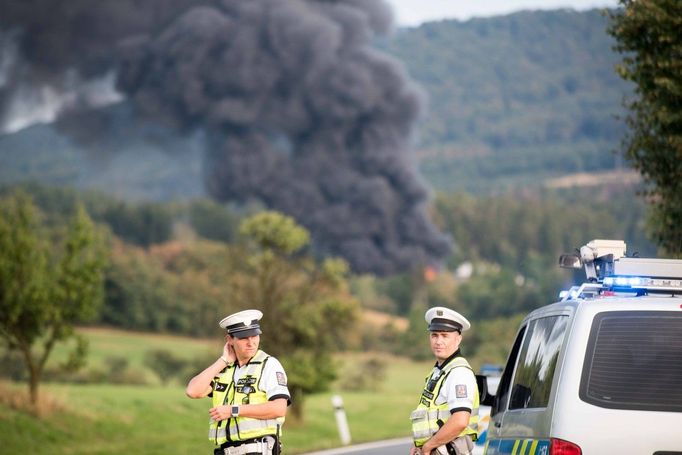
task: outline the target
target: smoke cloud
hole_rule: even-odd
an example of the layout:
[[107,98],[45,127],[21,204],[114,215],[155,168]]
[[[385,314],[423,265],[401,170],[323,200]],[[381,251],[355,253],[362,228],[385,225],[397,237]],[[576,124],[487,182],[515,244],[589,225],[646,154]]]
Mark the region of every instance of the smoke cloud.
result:
[[[372,48],[372,39],[391,30],[392,14],[383,0],[313,0],[120,1],[64,0],[62,12],[54,0],[9,1],[9,14],[0,21],[3,33],[14,33],[17,57],[0,88],[0,110],[18,80],[60,87],[67,72],[74,71],[83,79],[103,78],[114,72],[116,89],[146,120],[171,125],[182,135],[201,130],[206,134],[205,181],[209,193],[221,201],[244,201],[256,197],[272,208],[290,214],[312,231],[316,251],[344,256],[356,271],[388,274],[411,269],[441,260],[449,251],[449,241],[430,223],[427,211],[428,195],[410,155],[410,146],[423,101],[419,89],[411,82],[400,64]],[[98,107],[87,100],[64,109],[63,116]],[[80,122],[67,122],[72,128]]]

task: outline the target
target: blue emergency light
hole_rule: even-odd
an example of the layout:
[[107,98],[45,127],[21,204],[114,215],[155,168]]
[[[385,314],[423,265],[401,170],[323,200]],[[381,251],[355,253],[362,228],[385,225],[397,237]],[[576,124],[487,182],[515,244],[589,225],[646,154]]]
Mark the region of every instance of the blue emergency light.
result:
[[682,279],[668,278],[647,277],[639,276],[610,276],[603,279],[603,286],[610,288],[655,291],[667,291],[678,292],[682,291]]

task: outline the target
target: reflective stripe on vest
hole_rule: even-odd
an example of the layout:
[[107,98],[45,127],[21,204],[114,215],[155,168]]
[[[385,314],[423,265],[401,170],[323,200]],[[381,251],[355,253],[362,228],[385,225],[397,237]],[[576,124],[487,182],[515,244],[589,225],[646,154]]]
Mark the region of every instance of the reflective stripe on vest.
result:
[[[214,379],[212,402],[214,407],[224,405],[258,404],[267,402],[267,393],[261,389],[260,384],[262,373],[266,363],[270,356],[259,350],[253,358],[245,365],[243,373],[235,384],[234,378],[236,370],[235,364],[228,367]],[[230,441],[243,441],[268,435],[276,435],[284,422],[284,418],[272,419],[258,419],[241,416],[220,421],[210,420],[208,438],[217,445]]]
[[[451,415],[446,402],[438,406],[434,403],[446,378],[454,368],[463,367],[472,370],[467,361],[462,357],[456,357],[450,361],[440,373],[436,380],[432,384],[432,373],[427,376],[418,407],[411,414],[413,437],[416,446],[420,447],[447,422]],[[479,395],[476,385],[472,409],[467,427],[457,436],[470,435],[475,439],[478,433],[479,409]]]

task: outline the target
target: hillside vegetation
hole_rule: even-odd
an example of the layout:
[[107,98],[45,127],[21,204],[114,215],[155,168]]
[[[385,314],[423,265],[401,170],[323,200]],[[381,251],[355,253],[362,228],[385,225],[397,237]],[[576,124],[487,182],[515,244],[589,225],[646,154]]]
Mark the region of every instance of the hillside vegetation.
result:
[[611,48],[616,42],[606,33],[607,19],[597,10],[582,12],[557,10],[553,11],[527,11],[500,17],[474,19],[464,22],[451,20],[427,23],[419,27],[401,30],[382,46],[405,64],[408,72],[426,91],[430,103],[420,129],[419,145],[422,171],[427,179],[440,189],[463,189],[484,191],[537,182],[538,177],[558,175],[565,173],[611,169],[620,162],[613,154],[625,130],[625,125],[614,118],[622,113],[621,100],[631,88],[614,72],[619,55]]

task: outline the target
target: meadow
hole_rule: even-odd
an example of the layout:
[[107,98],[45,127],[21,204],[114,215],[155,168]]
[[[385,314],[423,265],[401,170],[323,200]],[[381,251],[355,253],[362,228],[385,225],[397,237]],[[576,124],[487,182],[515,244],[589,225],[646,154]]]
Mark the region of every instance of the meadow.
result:
[[[206,340],[99,329],[83,329],[82,333],[90,340],[90,354],[86,368],[102,368],[111,357],[123,357],[129,360],[128,368],[140,372],[147,380],[147,385],[103,384],[71,384],[44,382],[41,388],[41,414],[36,416],[21,409],[25,404],[26,385],[20,383],[4,382],[0,384],[0,453],[30,453],[35,455],[128,454],[152,455],[210,453],[212,445],[206,440],[209,400],[191,400],[184,395],[184,384],[179,381],[161,384],[154,372],[145,367],[145,353],[154,349],[167,349],[188,358],[220,353],[220,340]],[[339,381],[329,392],[306,396],[304,404],[304,420],[299,422],[288,419],[284,427],[283,439],[287,454],[299,454],[340,445],[331,400],[333,394],[342,394],[354,443],[390,438],[409,436],[409,413],[413,408],[424,376],[432,362],[417,363],[404,358],[381,356],[386,365],[385,377],[375,390],[341,391],[339,385],[361,363],[375,355],[364,353],[339,355]],[[51,361],[57,363],[64,355],[64,350],[58,350]]]

